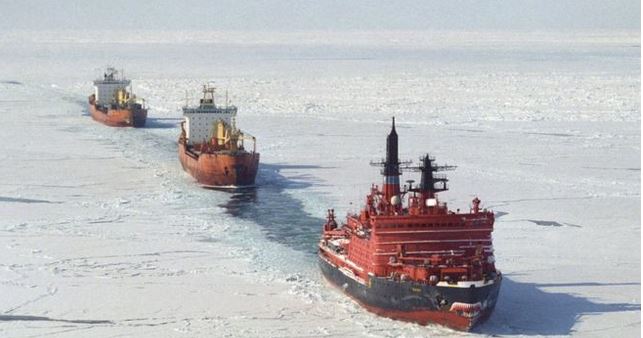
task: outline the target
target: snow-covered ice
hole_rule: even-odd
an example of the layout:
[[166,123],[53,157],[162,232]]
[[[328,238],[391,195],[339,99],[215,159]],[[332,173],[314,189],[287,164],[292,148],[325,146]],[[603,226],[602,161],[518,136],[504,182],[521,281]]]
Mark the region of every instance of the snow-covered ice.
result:
[[[424,151],[459,169],[449,173],[451,190],[441,196],[454,208],[467,208],[475,194],[496,213],[495,247],[498,266],[506,276],[498,305],[491,319],[475,331],[480,335],[523,336],[557,335],[596,336],[636,336],[640,334],[640,191],[640,32],[502,33],[424,32],[420,31],[268,33],[128,31],[118,35],[99,31],[30,32],[0,31],[0,114],[2,121],[0,189],[0,335],[13,337],[54,336],[265,336],[276,337],[333,336],[413,337],[465,335],[442,327],[426,327],[379,318],[363,310],[325,282],[317,270],[314,250],[326,208],[335,208],[339,214],[357,210],[372,181],[379,184],[378,170],[368,163],[382,156],[391,115],[397,117],[401,158],[416,160]],[[239,108],[238,125],[257,137],[262,159],[256,190],[235,193],[201,189],[181,169],[175,148],[186,90],[195,99],[202,83],[213,81]],[[150,108],[146,129],[114,129],[93,122],[86,112],[86,98],[92,89],[91,82],[108,63],[123,69]]]

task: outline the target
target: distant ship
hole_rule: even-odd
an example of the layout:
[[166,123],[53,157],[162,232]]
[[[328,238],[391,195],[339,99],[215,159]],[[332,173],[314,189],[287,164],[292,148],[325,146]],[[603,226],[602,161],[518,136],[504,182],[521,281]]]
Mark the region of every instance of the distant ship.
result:
[[[324,276],[368,310],[383,316],[422,324],[435,323],[466,331],[489,316],[496,305],[503,275],[495,268],[491,234],[493,230],[494,213],[480,207],[480,199],[474,198],[470,212],[451,211],[437,197],[437,193],[447,190],[447,178],[435,172],[456,168],[452,166],[438,166],[428,154],[422,157],[420,166],[412,167],[410,162],[400,163],[398,156],[398,139],[393,118],[393,125],[387,140],[386,159],[373,165],[383,166],[384,183],[382,189],[373,184],[360,214],[349,214],[345,224],[338,226],[333,209],[329,210],[319,245],[319,263]],[[414,185],[411,179],[402,191],[398,180],[403,168],[421,172],[420,185]]]
[[[214,101],[214,87],[203,86],[203,96],[198,107],[190,107],[186,105],[183,109],[184,120],[181,124],[181,134],[178,141],[179,147],[179,158],[184,170],[194,177],[202,186],[216,188],[240,188],[254,185],[258,167],[260,154],[256,152],[256,138],[246,134],[237,129],[236,122],[237,107],[226,104],[225,106],[217,106]],[[252,148],[247,150],[244,141],[252,141]]]
[[109,126],[118,127],[144,127],[147,116],[147,111],[142,100],[137,99],[127,88],[132,82],[124,77],[118,78],[118,72],[113,68],[107,68],[103,78],[94,81],[95,93],[89,96],[89,109],[93,119]]

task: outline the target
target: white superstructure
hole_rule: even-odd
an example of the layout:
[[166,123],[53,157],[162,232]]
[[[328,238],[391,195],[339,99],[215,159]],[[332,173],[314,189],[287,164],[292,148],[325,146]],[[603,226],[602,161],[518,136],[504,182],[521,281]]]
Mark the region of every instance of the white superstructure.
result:
[[185,120],[185,126],[187,141],[190,145],[206,142],[211,139],[215,123],[219,120],[223,120],[226,124],[231,125],[233,120],[236,116],[237,112],[237,107],[231,106],[220,107],[215,104],[214,99],[214,88],[204,86],[203,91],[204,95],[198,107],[183,107],[183,113]]
[[115,94],[117,90],[121,88],[125,88],[130,85],[131,81],[124,78],[117,79],[117,75],[118,73],[116,69],[112,68],[107,68],[107,69],[102,80],[94,80],[96,105],[108,106],[115,102]]

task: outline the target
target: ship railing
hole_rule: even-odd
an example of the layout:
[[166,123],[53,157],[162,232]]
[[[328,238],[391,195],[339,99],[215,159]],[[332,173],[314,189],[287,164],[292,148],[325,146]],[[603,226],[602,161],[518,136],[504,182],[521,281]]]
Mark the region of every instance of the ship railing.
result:
[[440,282],[446,282],[450,284],[456,284],[460,281],[480,281],[489,279],[493,272],[484,270],[482,266],[446,266],[446,265],[427,267],[413,266],[403,265],[399,263],[390,264],[393,269],[389,275],[392,278],[402,280],[410,278],[418,282],[434,285]]
[[484,259],[483,253],[466,256],[466,250],[453,250],[447,253],[437,254],[427,254],[425,255],[419,254],[408,255],[408,253],[396,256],[391,256],[391,261],[388,263],[401,263],[429,267],[438,267],[442,266],[449,267],[457,267],[472,266],[476,263],[481,263]]
[[237,107],[233,105],[224,107],[215,106],[211,107],[206,106],[192,107],[186,105],[182,107],[184,113],[191,113],[202,114],[211,113],[230,114],[234,114],[238,111]]
[[[253,136],[249,134],[243,133],[241,133],[240,137],[239,135],[239,140],[243,141],[242,142],[246,140],[252,141],[253,146],[252,153],[256,153],[256,138]],[[243,147],[243,144],[242,145]]]
[[433,174],[433,179],[436,180],[447,180],[447,176],[444,174]]

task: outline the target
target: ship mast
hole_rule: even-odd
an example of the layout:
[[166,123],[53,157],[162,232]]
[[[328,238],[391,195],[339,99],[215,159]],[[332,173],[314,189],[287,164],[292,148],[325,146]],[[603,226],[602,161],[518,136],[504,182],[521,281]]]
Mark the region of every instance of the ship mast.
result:
[[447,184],[448,180],[444,174],[437,174],[437,172],[452,170],[456,169],[456,166],[446,165],[435,165],[435,158],[426,153],[424,156],[420,157],[420,166],[410,166],[406,165],[401,169],[421,172],[420,184],[411,189],[410,184],[408,189],[414,193],[419,193],[421,200],[418,201],[421,209],[438,205],[437,204],[436,193],[448,190]]
[[426,198],[434,198],[436,193],[448,190],[447,184],[448,180],[445,175],[435,174],[436,172],[456,169],[455,166],[444,165],[440,166],[434,164],[435,159],[428,154],[427,154],[420,158],[421,164],[417,169],[421,172],[420,191],[422,194],[426,194]]

